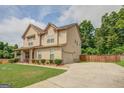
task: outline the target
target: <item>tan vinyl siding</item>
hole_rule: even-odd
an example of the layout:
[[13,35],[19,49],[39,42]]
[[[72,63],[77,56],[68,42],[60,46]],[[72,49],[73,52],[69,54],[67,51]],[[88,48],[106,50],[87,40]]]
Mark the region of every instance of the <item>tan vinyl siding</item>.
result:
[[[43,46],[58,45],[57,44],[57,32],[53,30],[55,29],[53,27],[49,27],[48,30],[48,32],[46,34],[42,35],[42,41],[41,42]],[[53,43],[49,43],[47,42],[48,38],[50,38],[51,36],[54,40],[54,42]]]
[[40,50],[42,57],[42,59],[50,59],[50,50],[53,49],[54,49],[54,59],[62,59],[62,49],[60,48],[55,48],[57,47],[53,48],[55,47],[51,48],[41,49],[37,49],[34,51],[35,57],[34,59],[38,59],[38,53]]
[[[81,53],[81,42],[78,31],[75,25],[74,27],[73,27],[69,29],[68,28],[67,35],[67,46],[66,44],[63,48],[64,52],[63,50],[64,53],[62,54],[67,56],[63,56],[63,60],[64,59],[66,63],[70,63],[71,60],[73,63],[72,59],[75,60],[75,59],[79,59],[79,57]],[[69,60],[67,61],[69,62],[66,61],[68,57],[69,58],[71,59]],[[71,58],[69,57],[71,56]]]
[[64,64],[69,63],[67,64],[71,63],[75,62],[73,60],[73,56],[72,58],[73,54],[69,53],[67,53],[63,52],[63,62]]
[[59,33],[58,37],[59,35],[59,44],[63,44],[67,43],[67,33],[65,29],[64,31],[60,31],[57,33]]
[[29,42],[27,38],[28,36],[35,35],[35,40],[33,42],[33,46],[39,46],[40,44],[39,40],[40,42],[40,38],[35,30],[34,30],[31,26],[25,36],[23,43],[23,47],[29,47],[28,42],[29,44]]

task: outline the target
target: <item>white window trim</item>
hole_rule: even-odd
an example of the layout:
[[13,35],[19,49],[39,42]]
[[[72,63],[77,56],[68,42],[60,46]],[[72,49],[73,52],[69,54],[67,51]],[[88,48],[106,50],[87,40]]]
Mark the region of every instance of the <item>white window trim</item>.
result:
[[47,43],[54,43],[54,36],[52,35],[48,35],[47,38]]
[[33,42],[28,42],[28,46],[30,47],[33,46]]
[[53,60],[54,58],[55,60],[55,49],[51,48],[53,49],[50,49],[50,58],[51,60],[51,55],[53,55],[54,56]]
[[[42,51],[40,50],[38,51],[37,52],[37,59],[42,59]],[[39,58],[39,55],[41,55],[41,58]]]

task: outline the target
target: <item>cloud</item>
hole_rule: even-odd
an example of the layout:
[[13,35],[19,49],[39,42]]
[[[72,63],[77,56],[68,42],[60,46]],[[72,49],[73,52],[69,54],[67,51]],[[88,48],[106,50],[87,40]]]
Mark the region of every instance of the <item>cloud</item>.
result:
[[11,16],[16,17],[21,17],[22,15],[22,13],[18,6],[10,6],[6,5],[4,6],[0,6],[0,20],[4,20],[2,19],[7,18]]
[[11,18],[5,19],[0,23],[0,40],[3,41],[8,42],[12,44],[15,44],[16,43],[20,45],[18,46],[22,46],[22,38],[21,37],[24,32],[30,23],[31,23],[35,25],[40,26],[42,28],[46,27],[45,26],[45,24],[44,23],[38,22],[33,19],[29,18],[25,18],[19,19],[15,17],[9,17]]
[[[70,6],[64,5],[59,6],[61,5],[53,5],[55,6],[51,5],[46,5],[48,6],[39,6],[38,11],[39,9],[39,14],[36,16],[38,16],[38,20],[43,21],[47,23],[48,22],[53,22],[54,21],[55,22],[58,18],[59,15],[69,7]],[[52,15],[52,19],[51,17]]]
[[122,6],[112,5],[108,5],[110,6],[105,5],[101,5],[97,6],[98,5],[93,5],[87,6],[89,5],[85,5],[81,6],[72,6],[63,12],[61,16],[59,17],[58,21],[61,23],[67,23],[67,21],[70,22],[78,22],[78,23],[83,20],[88,19],[86,20],[91,20],[93,24],[95,27],[99,27],[101,22],[101,18],[106,12],[110,12],[119,10],[121,7]]
[[38,19],[42,21],[44,18],[46,16],[51,13],[52,13],[52,8],[50,6],[44,7],[46,6],[42,7],[44,6],[40,6],[41,9],[40,9],[38,17],[40,18]]

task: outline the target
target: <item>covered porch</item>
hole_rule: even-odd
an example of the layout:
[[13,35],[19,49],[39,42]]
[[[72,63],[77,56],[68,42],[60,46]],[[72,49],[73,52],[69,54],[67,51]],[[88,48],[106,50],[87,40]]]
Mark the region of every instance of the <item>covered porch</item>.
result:
[[32,59],[34,59],[34,48],[18,48],[20,49],[16,49],[14,53],[14,58],[17,58],[17,52],[20,52],[20,56],[19,59],[20,57],[20,62],[23,63],[32,63]]

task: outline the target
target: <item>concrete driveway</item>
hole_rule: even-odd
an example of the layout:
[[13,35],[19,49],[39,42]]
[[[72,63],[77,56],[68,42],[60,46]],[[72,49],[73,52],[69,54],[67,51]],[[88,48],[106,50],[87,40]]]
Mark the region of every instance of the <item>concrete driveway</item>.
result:
[[103,88],[122,87],[123,89],[124,85],[124,68],[120,66],[113,63],[92,63],[88,62],[90,63],[77,63],[71,64],[67,72],[64,73],[60,75],[40,82],[32,85],[30,86],[26,86],[29,88],[53,88],[57,87],[62,88],[89,88],[87,87],[92,88],[100,88],[98,87]]

